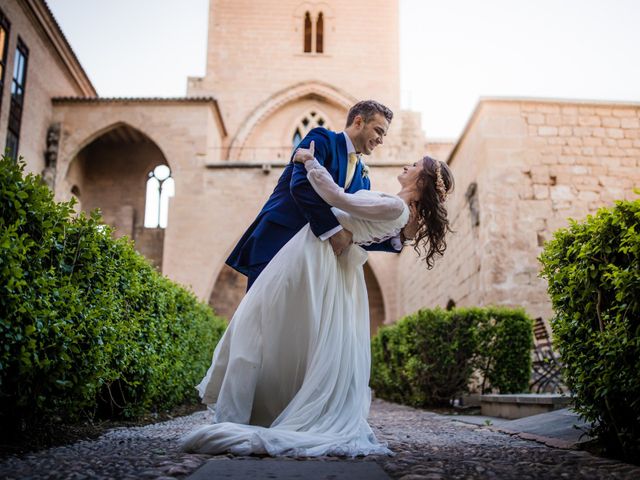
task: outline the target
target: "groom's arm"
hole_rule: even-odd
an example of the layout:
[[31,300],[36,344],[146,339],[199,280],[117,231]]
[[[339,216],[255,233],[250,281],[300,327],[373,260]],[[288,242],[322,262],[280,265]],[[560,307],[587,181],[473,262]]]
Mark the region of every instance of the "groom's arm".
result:
[[[307,179],[307,173],[303,163],[294,163],[292,176],[290,184],[290,191],[296,203],[309,223],[312,231],[319,238],[323,237],[328,238],[328,234],[341,229],[339,222],[331,211],[331,207],[317,194]],[[309,148],[312,140],[315,145],[315,157],[323,166],[328,167],[327,163],[331,161],[330,142],[327,131],[319,127],[310,131],[300,143],[298,147],[303,148]]]

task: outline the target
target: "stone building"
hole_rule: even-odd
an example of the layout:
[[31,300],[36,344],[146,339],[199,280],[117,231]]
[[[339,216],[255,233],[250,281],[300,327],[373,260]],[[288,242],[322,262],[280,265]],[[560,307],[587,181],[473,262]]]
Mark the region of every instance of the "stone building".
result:
[[[570,216],[579,217],[619,198],[630,198],[639,180],[640,105],[528,99],[481,99],[462,136],[455,142],[426,140],[417,113],[399,110],[398,0],[374,0],[303,2],[296,0],[210,0],[209,41],[205,77],[189,79],[185,98],[99,98],[43,0],[0,1],[2,72],[0,80],[0,144],[17,147],[32,172],[43,173],[60,201],[76,196],[83,211],[101,208],[105,221],[135,240],[136,247],[172,279],[191,287],[197,295],[228,317],[245,291],[245,279],[224,265],[225,258],[268,197],[297,140],[317,124],[341,131],[349,107],[359,99],[376,98],[396,111],[385,145],[368,158],[373,188],[394,193],[400,166],[429,154],[448,161],[456,175],[457,190],[449,202],[454,231],[445,257],[429,272],[408,247],[400,255],[372,253],[365,269],[374,329],[422,307],[498,304],[525,306],[533,316],[550,317],[544,282],[538,278],[536,258],[545,239]],[[145,217],[145,209],[154,197],[168,212],[167,224]],[[157,166],[169,167],[170,180],[157,173]],[[16,136],[16,104],[21,112]]]
[[640,104],[601,102],[506,98],[480,100],[463,133],[447,159],[455,175],[457,192],[449,202],[455,234],[451,235],[446,256],[428,274],[418,268],[408,252],[402,252],[398,269],[412,288],[401,289],[398,301],[404,314],[426,305],[446,305],[451,302],[457,306],[488,305],[523,306],[530,315],[548,320],[552,313],[545,282],[538,277],[539,265],[537,259],[543,244],[557,229],[568,225],[568,218],[582,219],[602,206],[611,206],[615,200],[639,198],[632,190],[640,186]]

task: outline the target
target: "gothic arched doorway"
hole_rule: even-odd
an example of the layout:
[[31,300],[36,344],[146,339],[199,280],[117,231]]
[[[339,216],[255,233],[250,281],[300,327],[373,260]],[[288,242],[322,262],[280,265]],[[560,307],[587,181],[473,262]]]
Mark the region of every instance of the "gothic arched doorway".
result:
[[368,262],[364,266],[364,270],[365,282],[367,287],[370,315],[370,330],[371,336],[375,335],[379,327],[380,327],[384,324],[385,314],[384,302],[383,298],[382,291],[375,275]]
[[[156,167],[163,166],[163,180],[167,180],[171,174],[167,160],[155,142],[142,132],[124,123],[115,125],[83,147],[71,162],[66,178],[67,182],[74,186],[73,194],[78,197],[83,212],[90,212],[96,208],[100,209],[104,222],[115,228],[114,235],[118,237],[126,235],[134,240],[136,249],[161,269],[168,198],[159,198],[159,207],[163,204],[165,217],[150,228],[145,228],[145,211],[148,201],[147,184]],[[157,219],[162,216],[155,212]]]
[[209,299],[209,304],[217,314],[230,320],[243,297],[245,293],[247,284],[247,277],[241,274],[229,266],[224,264],[216,280]]
[[[214,310],[219,315],[230,319],[244,296],[246,289],[247,281],[246,277],[225,264],[220,271],[216,280],[209,299],[209,304]],[[376,333],[379,327],[383,325],[385,316],[384,302],[380,286],[371,267],[367,262],[364,266],[364,274],[368,292],[370,316],[370,328],[372,337]]]

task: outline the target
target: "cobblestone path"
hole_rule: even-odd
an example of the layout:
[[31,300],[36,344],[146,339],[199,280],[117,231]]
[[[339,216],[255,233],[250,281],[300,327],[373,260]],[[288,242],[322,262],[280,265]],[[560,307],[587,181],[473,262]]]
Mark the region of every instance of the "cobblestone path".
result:
[[[392,457],[367,457],[362,461],[377,461],[392,478],[407,480],[468,479],[634,479],[640,478],[640,467],[630,465],[593,456],[585,452],[557,449],[481,427],[455,422],[452,418],[376,400],[372,405],[370,421],[379,438],[387,442],[396,455]],[[192,415],[157,424],[141,427],[113,429],[96,440],[79,442],[71,445],[6,459],[0,463],[0,478],[13,479],[94,479],[183,478],[194,471],[212,457],[204,455],[185,454],[177,451],[176,440],[191,429],[210,420],[209,413],[199,412]],[[336,458],[323,458],[322,461],[341,461]],[[233,456],[220,456],[214,458],[227,459]]]

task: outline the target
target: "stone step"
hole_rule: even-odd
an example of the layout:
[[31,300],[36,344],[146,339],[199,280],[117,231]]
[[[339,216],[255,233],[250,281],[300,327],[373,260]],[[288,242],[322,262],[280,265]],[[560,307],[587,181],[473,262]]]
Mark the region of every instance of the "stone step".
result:
[[549,412],[570,406],[572,400],[569,396],[562,394],[488,394],[480,396],[481,411],[482,415],[510,419],[516,419]]
[[210,460],[187,478],[193,480],[229,479],[234,480],[246,479],[257,480],[269,480],[273,479],[284,480],[322,480],[326,479],[341,480],[390,480],[390,478],[378,464],[370,461],[340,461],[312,460],[298,461],[291,459],[240,459],[232,459]]

